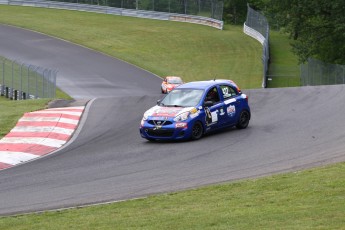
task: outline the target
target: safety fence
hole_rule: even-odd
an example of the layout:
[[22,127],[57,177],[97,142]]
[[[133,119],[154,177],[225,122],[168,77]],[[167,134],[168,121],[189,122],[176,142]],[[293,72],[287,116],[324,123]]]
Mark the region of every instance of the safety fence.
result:
[[190,15],[195,15],[202,16],[222,20],[223,12],[223,2],[218,0],[53,0],[51,1],[65,2],[94,5],[107,6],[119,8],[141,10],[163,12],[183,14]]
[[270,63],[269,68],[269,70],[267,76],[267,88],[272,88],[291,87],[297,87],[301,86],[300,66],[298,65],[287,65],[274,63]]
[[344,84],[345,84],[345,65],[341,65],[325,63],[321,61],[315,59],[309,58],[307,63],[301,65],[301,84],[304,86],[327,85]]
[[56,95],[56,81],[57,71],[32,65],[30,65],[16,61],[0,58],[0,95],[13,100],[37,99],[38,98],[54,98]]
[[247,18],[245,23],[244,24],[244,33],[252,37],[257,40],[262,44],[263,48],[262,63],[263,61],[263,74],[262,87],[265,88],[267,87],[267,75],[269,64],[269,25],[267,20],[266,17],[251,8],[250,7],[248,3],[247,10]]
[[[212,0],[200,0],[196,1],[188,0],[181,1],[173,0],[164,1],[144,0],[121,1],[111,0],[71,0],[70,2],[37,0],[0,0],[0,4],[38,7],[62,9],[83,11],[107,14],[144,18],[175,21],[194,23],[214,27],[218,29],[223,29],[223,23],[222,19],[223,11],[223,2]],[[113,7],[119,5],[114,2],[122,2],[122,3],[121,8]],[[128,9],[122,7],[128,7],[133,7]],[[132,5],[128,3],[132,1]]]

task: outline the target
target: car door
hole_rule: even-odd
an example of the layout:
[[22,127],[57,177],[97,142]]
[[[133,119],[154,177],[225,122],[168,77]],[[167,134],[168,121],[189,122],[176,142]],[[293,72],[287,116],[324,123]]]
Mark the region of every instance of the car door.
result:
[[241,106],[241,97],[239,96],[239,92],[233,87],[229,85],[220,85],[220,87],[222,95],[224,102],[224,109],[226,114],[225,119],[225,123],[228,125],[233,125],[237,123],[239,115],[242,109]]
[[223,125],[226,121],[226,112],[224,108],[224,104],[220,96],[219,91],[217,87],[212,87],[206,94],[206,96],[204,100],[204,104],[205,116],[205,123],[207,127],[207,129],[214,129],[219,127]]

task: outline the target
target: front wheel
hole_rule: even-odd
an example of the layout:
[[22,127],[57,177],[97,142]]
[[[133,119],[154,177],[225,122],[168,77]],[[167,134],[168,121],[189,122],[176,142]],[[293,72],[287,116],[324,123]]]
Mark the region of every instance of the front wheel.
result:
[[250,116],[249,112],[245,110],[241,112],[239,121],[238,122],[236,126],[239,129],[243,129],[247,128],[248,124],[249,124]]
[[193,140],[197,140],[201,138],[203,134],[203,128],[202,124],[198,121],[193,125],[192,130],[191,139]]

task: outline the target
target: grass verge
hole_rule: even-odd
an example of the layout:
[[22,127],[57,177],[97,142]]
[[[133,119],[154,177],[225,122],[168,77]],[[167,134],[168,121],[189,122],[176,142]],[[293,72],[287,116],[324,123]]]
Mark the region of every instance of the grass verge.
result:
[[277,31],[270,31],[270,64],[268,72],[268,78],[267,87],[271,88],[280,87],[290,87],[301,86],[300,75],[300,66],[298,63],[298,59],[296,55],[292,53],[291,48],[290,41],[288,35],[281,33]]
[[272,176],[264,178],[212,186],[186,191],[152,196],[147,198],[105,205],[61,211],[0,218],[0,229],[125,229],[342,229],[345,225],[344,215],[345,211],[345,181],[343,176],[345,172],[345,162],[334,165],[305,171]]

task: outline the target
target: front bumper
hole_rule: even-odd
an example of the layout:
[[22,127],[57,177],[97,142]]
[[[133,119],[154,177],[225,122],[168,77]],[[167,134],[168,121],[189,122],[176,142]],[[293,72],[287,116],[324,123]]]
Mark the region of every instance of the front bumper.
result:
[[139,130],[142,137],[147,139],[162,140],[180,140],[189,139],[191,135],[191,130],[192,124],[190,123],[184,122],[186,123],[186,127],[182,128],[178,128],[176,127],[176,123],[174,121],[172,124],[160,126],[154,125],[149,124],[146,120],[143,125],[142,124]]

